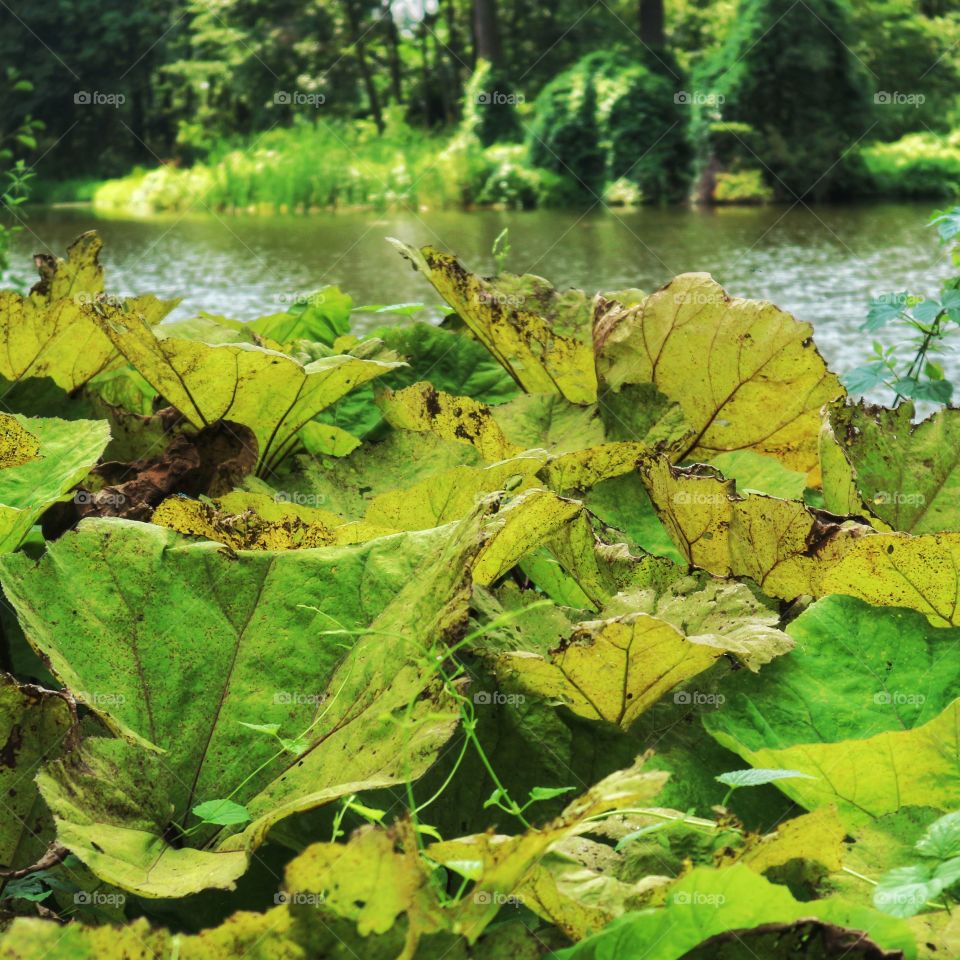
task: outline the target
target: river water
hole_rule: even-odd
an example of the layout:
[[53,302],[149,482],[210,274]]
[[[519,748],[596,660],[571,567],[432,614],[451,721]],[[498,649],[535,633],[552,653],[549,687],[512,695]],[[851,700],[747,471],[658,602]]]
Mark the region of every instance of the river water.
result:
[[504,227],[509,227],[511,270],[542,274],[559,287],[578,286],[593,292],[633,286],[651,291],[682,271],[708,271],[733,295],[770,300],[814,325],[816,343],[838,372],[860,363],[869,347],[860,328],[870,295],[900,290],[933,294],[951,266],[927,222],[932,211],[930,204],[880,203],[856,206],[731,208],[710,210],[666,209],[581,213],[555,211],[497,212],[342,213],[304,216],[166,216],[147,219],[102,218],[87,208],[34,209],[15,243],[14,274],[26,279],[30,273],[29,253],[40,250],[61,254],[71,238],[83,231],[97,228],[104,240],[109,293],[148,293],[184,299],[175,316],[186,317],[200,309],[245,320],[282,309],[289,300],[326,284],[337,284],[359,303],[440,302],[432,290],[383,239],[390,235],[415,244],[430,243],[458,254],[467,266],[489,273],[492,268],[490,245]]

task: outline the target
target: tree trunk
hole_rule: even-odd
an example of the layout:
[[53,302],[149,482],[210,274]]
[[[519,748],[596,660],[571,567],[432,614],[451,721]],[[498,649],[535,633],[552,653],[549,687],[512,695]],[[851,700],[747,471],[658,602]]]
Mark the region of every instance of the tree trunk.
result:
[[474,20],[475,54],[477,58],[486,60],[495,66],[502,60],[502,52],[499,33],[496,0],[474,0],[473,6]]
[[388,48],[390,69],[392,94],[396,103],[403,103],[402,84],[402,71],[399,50],[400,43],[399,32],[392,11],[392,5],[391,0],[384,0],[383,13]]
[[351,30],[351,38],[355,49],[358,67],[367,93],[370,109],[379,133],[384,133],[384,124],[380,103],[374,79],[367,58],[365,45],[359,16],[355,5],[354,0],[344,0],[344,4]]
[[664,27],[665,21],[663,0],[640,0],[639,12],[641,41],[647,46],[657,49],[662,48],[665,42]]

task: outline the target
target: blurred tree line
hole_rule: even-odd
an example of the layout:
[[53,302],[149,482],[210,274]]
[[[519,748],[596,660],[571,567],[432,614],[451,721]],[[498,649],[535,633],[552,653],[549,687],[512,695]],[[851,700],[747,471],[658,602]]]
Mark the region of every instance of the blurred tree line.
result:
[[[703,191],[713,189],[717,172],[757,171],[774,194],[828,191],[842,171],[824,174],[822,187],[809,181],[861,138],[893,140],[912,130],[945,131],[956,126],[960,67],[960,0],[607,0],[597,4],[571,0],[203,0],[5,0],[0,6],[0,57],[29,82],[30,91],[0,88],[0,137],[29,120],[44,124],[35,157],[41,178],[120,175],[136,164],[190,164],[265,131],[304,119],[303,102],[323,103],[310,121],[367,121],[382,131],[393,116],[422,131],[454,130],[468,120],[484,143],[534,138],[530,160],[596,191],[639,165],[645,194],[673,200],[683,195],[695,170]],[[485,90],[477,87],[477,65],[482,65]],[[884,103],[876,99],[884,91],[899,94]]]

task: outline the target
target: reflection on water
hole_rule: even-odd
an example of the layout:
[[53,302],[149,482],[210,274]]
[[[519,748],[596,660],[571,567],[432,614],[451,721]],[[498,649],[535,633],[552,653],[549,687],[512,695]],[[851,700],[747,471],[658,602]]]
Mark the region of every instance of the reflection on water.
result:
[[510,227],[511,269],[542,274],[559,286],[580,286],[592,292],[633,286],[651,290],[682,271],[708,271],[734,295],[769,299],[815,325],[818,346],[838,371],[862,362],[867,346],[859,329],[871,294],[906,289],[934,294],[950,263],[925,224],[931,212],[929,204],[881,204],[859,206],[739,208],[714,210],[650,209],[628,212],[494,212],[348,213],[302,217],[170,216],[147,220],[102,219],[85,209],[34,210],[16,244],[15,274],[27,277],[30,253],[42,249],[60,254],[72,236],[95,227],[104,238],[110,292],[152,292],[164,297],[183,296],[177,317],[202,309],[247,320],[282,308],[291,295],[305,294],[327,283],[339,284],[360,303],[438,302],[430,287],[383,240],[388,235],[418,244],[431,243],[457,253],[472,269],[491,270],[490,247],[500,230]]

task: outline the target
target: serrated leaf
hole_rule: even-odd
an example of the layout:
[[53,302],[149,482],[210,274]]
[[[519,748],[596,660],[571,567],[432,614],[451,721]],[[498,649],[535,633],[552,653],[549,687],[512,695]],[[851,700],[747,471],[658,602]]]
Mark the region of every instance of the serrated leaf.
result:
[[615,392],[630,383],[652,383],[668,398],[678,403],[693,434],[684,456],[707,459],[717,454],[746,449],[777,458],[790,469],[808,474],[815,486],[820,407],[844,391],[811,342],[812,328],[769,303],[730,298],[708,274],[683,274],[636,306],[625,308],[614,302],[601,303],[596,312],[594,334],[598,373],[604,383]]
[[588,298],[580,291],[557,292],[543,277],[502,274],[494,278],[483,278],[469,272],[454,257],[430,247],[416,248],[392,241],[397,250],[420,270],[469,327],[477,338],[528,393],[558,393],[573,403],[594,403],[597,398],[597,383],[589,337],[591,307]]
[[251,818],[249,811],[242,805],[227,799],[206,801],[191,808],[191,812],[203,822],[225,826],[236,825],[249,822]]
[[298,432],[319,412],[356,387],[395,368],[397,364],[356,358],[345,355],[325,357],[304,365],[284,354],[245,343],[208,344],[198,341],[171,338],[159,339],[146,322],[108,307],[101,310],[96,320],[105,334],[152,386],[196,426],[202,427],[220,420],[231,420],[248,426],[257,438],[259,463],[265,471],[278,463],[292,449]]
[[732,771],[719,775],[714,779],[726,785],[737,787],[756,786],[774,782],[778,780],[796,778],[816,779],[813,775],[794,770],[752,768],[744,770]]

